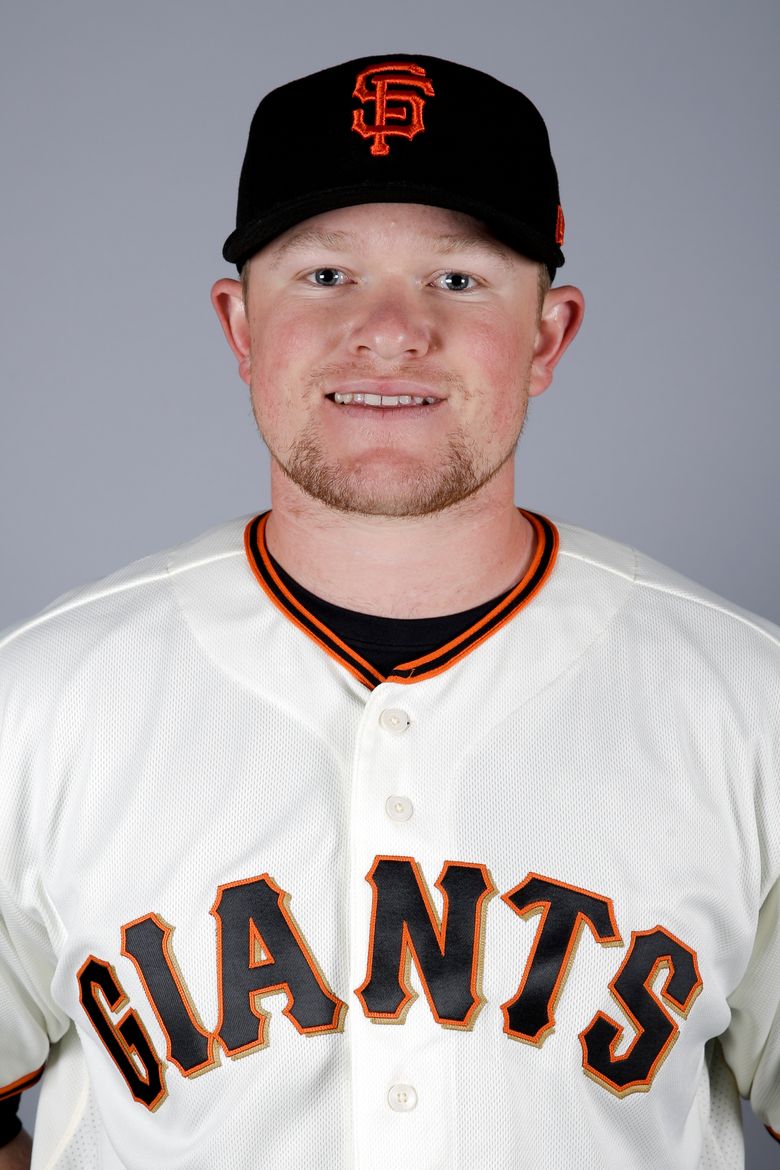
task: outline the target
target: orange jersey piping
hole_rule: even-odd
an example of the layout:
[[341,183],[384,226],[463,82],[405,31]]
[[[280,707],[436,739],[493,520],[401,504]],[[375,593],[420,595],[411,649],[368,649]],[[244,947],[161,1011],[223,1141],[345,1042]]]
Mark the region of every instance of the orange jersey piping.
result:
[[5,1100],[18,1095],[32,1086],[40,1079],[45,1069],[45,1064],[37,1070],[29,1074],[6,1086],[0,1087],[0,1101]]
[[550,574],[555,563],[559,542],[557,528],[544,517],[520,508],[522,514],[532,526],[536,537],[536,547],[532,561],[521,581],[475,624],[444,645],[418,659],[400,664],[388,677],[383,675],[305,608],[288,590],[275,570],[269,556],[265,536],[266,526],[270,511],[255,517],[246,527],[244,540],[247,559],[254,575],[269,598],[293,623],[371,690],[384,681],[408,683],[432,677],[453,665],[505,624],[540,591]]

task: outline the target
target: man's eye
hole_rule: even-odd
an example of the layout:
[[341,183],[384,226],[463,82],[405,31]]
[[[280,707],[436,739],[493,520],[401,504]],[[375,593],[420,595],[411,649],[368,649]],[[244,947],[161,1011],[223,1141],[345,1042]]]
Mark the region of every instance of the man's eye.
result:
[[438,278],[438,281],[442,286],[451,291],[461,292],[470,290],[476,286],[475,278],[468,274],[461,272],[447,272]]
[[346,276],[341,270],[328,267],[323,267],[315,270],[309,275],[309,279],[314,283],[322,287],[333,287],[341,284],[345,282]]

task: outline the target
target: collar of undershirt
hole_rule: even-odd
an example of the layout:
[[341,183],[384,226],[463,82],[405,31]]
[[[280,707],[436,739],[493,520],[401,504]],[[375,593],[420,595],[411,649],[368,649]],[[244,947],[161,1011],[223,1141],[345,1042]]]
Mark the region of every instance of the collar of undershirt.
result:
[[[532,562],[522,580],[501,596],[463,613],[432,619],[395,619],[355,613],[317,597],[292,579],[272,557],[266,544],[265,531],[270,512],[263,513],[249,522],[245,530],[245,548],[250,567],[270,600],[298,627],[370,689],[386,681],[408,683],[428,678],[445,670],[467,654],[512,618],[540,590],[553,567],[558,547],[558,534],[554,525],[542,515],[520,509],[536,533],[536,546]],[[385,638],[399,647],[400,654],[426,643],[435,646],[429,652],[393,665],[387,674],[358,652],[356,641],[365,652],[373,645],[381,647]]]

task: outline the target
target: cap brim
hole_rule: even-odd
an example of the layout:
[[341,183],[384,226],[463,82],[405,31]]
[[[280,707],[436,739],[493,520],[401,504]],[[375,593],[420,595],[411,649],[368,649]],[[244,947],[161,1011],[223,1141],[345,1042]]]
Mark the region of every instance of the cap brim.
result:
[[476,198],[428,186],[391,182],[376,186],[362,184],[329,189],[312,193],[271,209],[261,217],[234,231],[226,240],[222,252],[224,259],[241,269],[244,263],[275,238],[304,220],[330,210],[367,203],[418,203],[461,212],[479,219],[500,239],[521,254],[546,264],[552,273],[564,263],[563,252],[520,219],[489,206]]

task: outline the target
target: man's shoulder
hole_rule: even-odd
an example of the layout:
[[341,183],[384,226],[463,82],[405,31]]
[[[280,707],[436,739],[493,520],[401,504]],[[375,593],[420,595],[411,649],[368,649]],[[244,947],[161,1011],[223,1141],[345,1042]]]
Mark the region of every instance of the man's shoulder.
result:
[[213,567],[232,560],[239,563],[244,559],[243,534],[249,516],[229,521],[207,531],[188,541],[137,560],[105,577],[74,589],[56,599],[38,614],[11,627],[0,633],[0,662],[15,664],[21,658],[29,660],[45,659],[52,654],[66,652],[71,645],[83,656],[91,642],[148,622],[168,608],[176,606],[175,584],[178,578],[190,575],[207,574]]
[[713,637],[749,644],[757,649],[762,646],[770,656],[780,656],[780,626],[742,607],[631,546],[577,526],[556,521],[560,537],[559,559],[576,581],[587,574],[597,587],[609,588],[608,581],[613,580],[624,597],[626,610],[636,614],[644,614],[649,622],[658,621],[660,625],[672,626],[682,632],[685,627],[711,631]]

